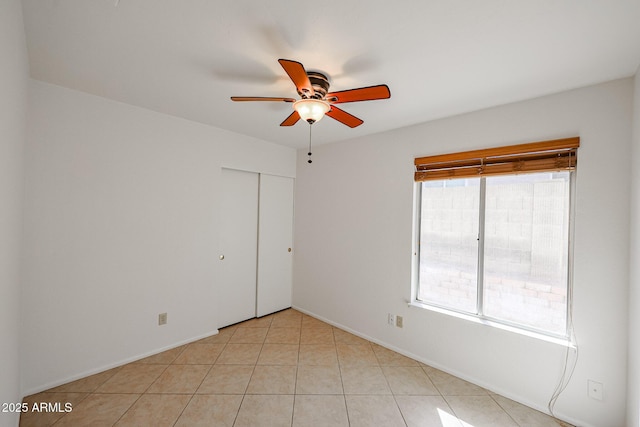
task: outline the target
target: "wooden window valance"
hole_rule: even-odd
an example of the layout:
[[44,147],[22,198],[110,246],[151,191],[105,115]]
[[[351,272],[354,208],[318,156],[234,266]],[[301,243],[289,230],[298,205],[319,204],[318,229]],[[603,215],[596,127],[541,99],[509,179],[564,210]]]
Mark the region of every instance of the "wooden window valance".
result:
[[415,182],[425,181],[510,174],[574,170],[577,163],[577,150],[580,144],[580,137],[562,139],[486,149],[416,158],[414,162],[415,166]]

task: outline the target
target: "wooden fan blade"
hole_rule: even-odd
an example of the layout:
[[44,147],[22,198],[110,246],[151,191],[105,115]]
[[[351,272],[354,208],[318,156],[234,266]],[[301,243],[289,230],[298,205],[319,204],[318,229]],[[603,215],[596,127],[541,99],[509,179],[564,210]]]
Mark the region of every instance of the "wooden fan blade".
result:
[[354,89],[329,93],[326,96],[327,101],[333,104],[373,100],[390,98],[390,91],[387,85],[376,85],[378,86],[373,86]]
[[251,101],[276,101],[285,102],[295,102],[296,100],[292,98],[270,97],[242,97],[232,96],[230,100],[238,102]]
[[325,114],[328,116],[350,127],[350,128],[354,128],[362,124],[363,122],[362,120],[332,105],[330,110]]
[[280,125],[281,126],[293,126],[300,118],[299,114],[298,112],[294,110],[292,114],[287,117]]
[[284,69],[291,79],[296,87],[299,93],[305,93],[310,97],[315,93],[308,76],[304,67],[301,63],[295,61],[283,59],[279,59],[278,61]]

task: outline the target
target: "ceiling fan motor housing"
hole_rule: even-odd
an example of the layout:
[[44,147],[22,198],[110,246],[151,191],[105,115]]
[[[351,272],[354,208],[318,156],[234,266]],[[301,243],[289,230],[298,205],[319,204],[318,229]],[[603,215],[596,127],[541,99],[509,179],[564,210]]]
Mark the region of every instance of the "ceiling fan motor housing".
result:
[[327,76],[321,73],[312,71],[307,71],[307,75],[315,93],[309,97],[307,93],[298,92],[301,97],[306,98],[320,99],[324,99],[329,90],[330,84]]

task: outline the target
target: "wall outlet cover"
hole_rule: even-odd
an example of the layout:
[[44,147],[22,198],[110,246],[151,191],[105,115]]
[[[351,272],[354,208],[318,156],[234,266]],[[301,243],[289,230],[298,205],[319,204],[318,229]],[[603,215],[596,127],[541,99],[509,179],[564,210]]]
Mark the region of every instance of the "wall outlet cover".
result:
[[158,325],[165,325],[167,322],[167,313],[162,313],[158,315]]
[[592,380],[588,380],[588,396],[596,400],[602,401],[603,399],[603,384],[599,382]]

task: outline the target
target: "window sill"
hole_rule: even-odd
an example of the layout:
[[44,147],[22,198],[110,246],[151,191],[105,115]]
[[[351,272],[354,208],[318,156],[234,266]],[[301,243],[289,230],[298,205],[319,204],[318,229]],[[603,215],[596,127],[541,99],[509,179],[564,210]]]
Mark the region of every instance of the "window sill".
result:
[[502,323],[488,319],[443,308],[416,301],[408,303],[408,307],[415,307],[432,311],[472,322],[474,323],[492,327],[503,330],[555,344],[572,349],[576,348],[575,343],[568,338],[558,337],[524,329]]

